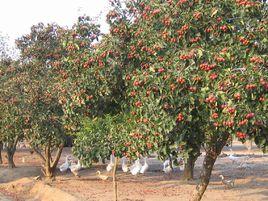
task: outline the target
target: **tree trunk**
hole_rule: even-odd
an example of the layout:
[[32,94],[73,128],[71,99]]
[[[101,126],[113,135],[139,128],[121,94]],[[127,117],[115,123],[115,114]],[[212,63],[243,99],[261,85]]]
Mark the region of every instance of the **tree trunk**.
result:
[[48,144],[45,148],[45,165],[44,169],[45,169],[44,173],[46,178],[48,179],[52,179],[53,175],[53,173],[51,167],[51,154],[50,149],[51,151],[50,143],[48,143]]
[[117,166],[117,157],[115,157],[115,161],[113,171],[113,181],[114,195],[114,201],[118,201],[118,197],[117,186],[116,174]]
[[16,167],[14,161],[14,156],[16,149],[17,144],[19,139],[18,135],[17,137],[15,137],[14,141],[7,144],[6,150],[7,154],[8,166],[10,168],[14,168]]
[[220,154],[227,141],[229,134],[225,134],[227,135],[223,135],[221,138],[211,139],[211,144],[207,147],[206,151],[206,155],[204,159],[203,164],[202,172],[200,176],[200,181],[196,188],[196,189],[191,200],[192,201],[200,201],[202,198],[203,194],[204,194],[209,183],[213,167],[218,155]]
[[52,161],[51,149],[51,145],[49,142],[48,144],[45,148],[45,156],[42,156],[42,155],[39,151],[40,157],[45,159],[45,164],[43,172],[44,176],[48,179],[52,179],[55,175],[54,176],[56,168],[62,152],[64,146],[62,143],[59,147],[56,153],[55,159],[53,160]]
[[193,197],[192,201],[200,201],[209,183],[210,178],[213,167],[214,164],[217,158],[216,153],[214,156],[213,153],[207,153],[204,159],[203,165],[203,169],[200,178],[200,182],[196,188],[196,190],[193,196]]
[[12,147],[7,147],[7,153],[8,167],[11,168],[15,168],[16,167],[14,161],[14,159],[13,159],[16,148],[15,149]]
[[0,163],[1,165],[3,163],[2,156],[3,144],[0,140]]
[[193,180],[194,178],[194,166],[196,161],[198,157],[199,156],[190,155],[186,162],[185,162],[183,174],[183,179],[186,181]]

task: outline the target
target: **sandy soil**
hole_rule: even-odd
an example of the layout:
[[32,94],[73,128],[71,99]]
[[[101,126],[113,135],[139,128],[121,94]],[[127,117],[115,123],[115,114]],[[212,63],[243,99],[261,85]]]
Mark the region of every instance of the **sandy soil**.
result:
[[[261,201],[268,200],[268,155],[262,155],[255,147],[249,155],[245,147],[235,143],[233,149],[236,154],[243,155],[247,154],[250,158],[247,161],[249,168],[243,169],[239,169],[237,163],[233,163],[229,158],[225,157],[217,159],[211,179],[210,184],[203,198],[204,201],[241,201]],[[161,172],[161,163],[153,158],[149,158],[150,170],[143,175],[134,176],[122,172],[120,166],[118,173],[118,188],[120,201],[172,201],[179,200],[184,201],[189,200],[196,184],[197,180],[187,184],[182,181],[182,172],[178,169],[169,176]],[[41,200],[36,198],[32,199],[37,187],[29,191],[25,186],[29,185],[33,186],[38,186],[32,178],[41,174],[40,169],[40,160],[37,155],[31,154],[26,150],[20,150],[15,156],[16,169],[10,170],[4,166],[0,167],[0,201],[1,201],[1,194],[12,196],[14,200]],[[63,173],[57,172],[57,177],[56,181],[50,184],[51,188],[57,188],[69,194],[74,196],[79,200],[102,201],[108,201],[113,200],[113,191],[111,178],[107,181],[98,180],[95,173],[98,169],[105,174],[105,166],[96,164],[91,168],[80,171],[81,177],[77,179],[71,172]],[[235,187],[232,189],[225,189],[219,177],[222,173],[226,178],[235,179]],[[198,159],[195,174],[197,178],[201,170],[203,155]],[[61,158],[60,164],[64,162],[64,157],[70,153],[70,149],[66,147]],[[63,200],[54,193],[52,194],[53,200]],[[229,153],[228,148],[223,153]],[[23,157],[25,162],[21,162]],[[29,183],[29,177],[32,181]],[[8,199],[2,201],[9,201]]]

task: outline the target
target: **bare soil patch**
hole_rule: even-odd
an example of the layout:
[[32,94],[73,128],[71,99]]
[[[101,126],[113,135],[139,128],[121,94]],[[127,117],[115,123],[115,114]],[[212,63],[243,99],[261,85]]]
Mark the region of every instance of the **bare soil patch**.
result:
[[[35,181],[31,178],[41,174],[40,167],[40,160],[36,154],[30,154],[26,149],[15,153],[15,163],[19,167],[11,171],[4,166],[0,167],[0,193],[7,193],[11,195],[16,195],[14,200],[26,200],[31,198],[33,200],[62,200],[64,196],[73,198],[73,195],[77,200],[102,201],[108,201],[113,200],[113,191],[111,179],[107,181],[99,180],[96,175],[96,171],[99,170],[105,174],[105,166],[96,164],[91,168],[80,171],[81,177],[77,179],[71,172],[63,173],[57,172],[57,176],[56,181],[52,182],[46,192],[50,192],[52,197],[49,198],[40,196],[40,192],[44,190],[39,181]],[[268,155],[264,155],[254,147],[249,154],[245,147],[238,144],[234,144],[233,149],[236,154],[243,155],[247,155],[250,157],[247,162],[250,168],[242,169],[237,168],[239,164],[233,163],[228,157],[218,158],[215,165],[210,184],[203,198],[204,201],[261,201],[268,200]],[[186,184],[182,180],[182,172],[178,169],[169,176],[165,175],[161,170],[161,163],[155,159],[151,158],[149,160],[150,170],[143,175],[133,176],[129,173],[123,173],[119,166],[118,177],[119,201],[172,201],[179,200],[184,201],[189,200],[196,184],[197,180]],[[219,177],[222,173],[226,178],[235,179],[235,187],[232,189],[225,189]],[[201,170],[203,155],[198,159],[195,174],[197,178]],[[65,156],[70,153],[70,149],[66,147],[60,160],[60,164],[64,162]],[[58,196],[53,189],[60,189],[63,197]],[[230,153],[227,147],[223,153]],[[23,162],[22,157],[26,157]],[[18,183],[24,183],[22,186]],[[28,183],[28,191],[26,183]],[[25,194],[26,191],[30,193]]]

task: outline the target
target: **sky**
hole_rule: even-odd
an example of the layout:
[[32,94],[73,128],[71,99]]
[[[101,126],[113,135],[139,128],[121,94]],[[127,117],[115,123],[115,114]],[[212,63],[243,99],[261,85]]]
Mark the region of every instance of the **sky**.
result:
[[100,16],[100,22],[102,26],[102,31],[107,32],[108,30],[108,26],[105,22],[105,15],[109,9],[109,0],[1,0],[0,9],[0,31],[1,35],[8,36],[10,39],[10,43],[14,43],[14,39],[19,37],[30,32],[30,28],[31,26],[40,22],[46,23],[50,23],[54,22],[62,26],[70,26],[76,21],[78,16],[85,14],[94,17]]

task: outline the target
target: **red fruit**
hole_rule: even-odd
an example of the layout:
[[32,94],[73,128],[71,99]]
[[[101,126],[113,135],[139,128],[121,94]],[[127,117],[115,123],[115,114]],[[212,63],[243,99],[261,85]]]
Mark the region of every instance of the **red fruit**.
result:
[[265,98],[263,96],[259,98],[260,103],[261,102],[264,102],[265,100]]
[[216,113],[213,113],[212,116],[213,119],[216,119],[220,116]]
[[129,76],[128,74],[125,79],[128,80],[132,79],[131,78],[130,74]]
[[156,9],[152,11],[152,14],[155,15],[161,12],[161,10],[160,9]]
[[189,87],[189,91],[194,92],[198,91],[197,90],[197,88],[195,87]]
[[228,111],[230,114],[234,114],[236,110],[233,108],[229,108]]
[[247,84],[245,88],[248,90],[251,90],[257,87],[256,86],[255,84]]
[[245,118],[248,119],[250,119],[254,117],[256,115],[253,113],[250,113],[246,114]]
[[214,95],[209,95],[209,97],[205,99],[205,102],[210,103],[215,103],[217,99]]
[[223,125],[227,127],[233,127],[234,126],[234,122],[232,121],[227,121],[223,122]]
[[237,124],[240,126],[242,126],[248,123],[248,121],[249,120],[245,119],[241,121]]
[[152,147],[152,143],[147,142],[146,144],[149,149],[153,148]]
[[143,123],[148,123],[150,121],[146,118],[144,118],[143,121]]
[[136,80],[133,82],[133,86],[139,86],[140,85],[140,81]]
[[245,139],[247,135],[246,134],[246,133],[241,132],[237,132],[236,135],[239,139]]
[[163,68],[159,68],[158,71],[160,73],[164,72],[166,70]]
[[177,81],[180,85],[181,84],[185,83],[185,79],[181,77],[179,77],[178,79],[177,77]]
[[219,127],[221,125],[217,122],[215,122],[212,124],[216,127]]
[[146,97],[150,96],[151,91],[149,90],[147,90],[146,93]]
[[141,101],[137,101],[135,104],[136,107],[141,107],[142,106],[142,102]]
[[135,97],[136,95],[136,91],[131,91],[130,95],[131,97]]
[[131,112],[132,115],[136,115],[136,112],[134,111]]
[[235,100],[240,100],[241,98],[241,94],[239,93],[235,93],[234,96]]
[[225,25],[224,25],[220,27],[220,30],[224,32],[226,32],[228,29],[229,28]]
[[210,78],[210,79],[214,80],[215,79],[219,76],[218,75],[217,73],[213,73],[209,76]]
[[183,121],[184,119],[184,117],[182,113],[179,113],[177,117],[177,121]]
[[172,92],[173,91],[176,89],[176,85],[174,84],[170,84],[170,88]]

